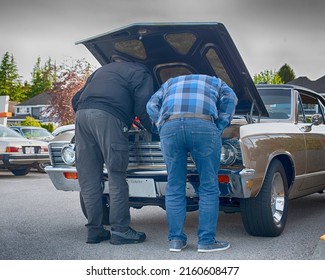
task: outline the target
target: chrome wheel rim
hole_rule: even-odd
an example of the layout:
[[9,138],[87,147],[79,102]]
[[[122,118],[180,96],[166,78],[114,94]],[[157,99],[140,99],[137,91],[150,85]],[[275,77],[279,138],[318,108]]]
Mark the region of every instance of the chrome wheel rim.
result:
[[271,208],[273,219],[276,224],[280,223],[283,216],[285,204],[285,200],[284,183],[281,174],[277,171],[273,176],[272,182],[271,195]]

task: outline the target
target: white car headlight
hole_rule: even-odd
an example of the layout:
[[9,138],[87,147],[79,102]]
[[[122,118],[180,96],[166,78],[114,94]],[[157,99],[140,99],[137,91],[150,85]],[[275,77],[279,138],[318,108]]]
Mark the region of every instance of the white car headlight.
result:
[[236,161],[237,149],[233,146],[228,143],[226,143],[222,145],[221,151],[220,164],[223,165],[231,165]]
[[64,162],[68,165],[74,165],[75,163],[75,151],[74,146],[73,144],[69,144],[65,146],[64,146],[61,151],[61,156]]

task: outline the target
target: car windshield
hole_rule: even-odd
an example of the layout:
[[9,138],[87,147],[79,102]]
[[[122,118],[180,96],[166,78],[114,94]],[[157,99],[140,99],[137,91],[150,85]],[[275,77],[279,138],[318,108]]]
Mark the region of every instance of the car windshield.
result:
[[10,137],[15,138],[24,138],[16,132],[6,127],[0,126],[0,137],[2,138],[6,138]]
[[267,110],[269,114],[269,118],[272,119],[289,119],[291,116],[291,90],[289,89],[280,89],[258,88],[258,90]]
[[31,138],[43,138],[48,137],[53,138],[53,136],[47,130],[43,129],[37,129],[27,128],[23,128],[22,131],[26,138],[30,139]]

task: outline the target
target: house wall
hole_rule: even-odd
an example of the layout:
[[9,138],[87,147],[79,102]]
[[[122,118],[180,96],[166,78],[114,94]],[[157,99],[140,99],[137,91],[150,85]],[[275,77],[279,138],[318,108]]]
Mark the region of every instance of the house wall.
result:
[[15,114],[16,116],[29,114],[35,118],[38,119],[47,118],[49,114],[46,111],[48,107],[49,106],[44,106],[41,105],[37,106],[16,106],[15,109]]

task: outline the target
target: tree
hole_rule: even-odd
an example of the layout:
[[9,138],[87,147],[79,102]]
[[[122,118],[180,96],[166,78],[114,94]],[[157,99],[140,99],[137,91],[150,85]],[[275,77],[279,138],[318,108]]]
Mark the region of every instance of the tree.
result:
[[21,83],[21,77],[18,73],[18,71],[13,55],[8,53],[7,51],[4,55],[0,65],[0,95],[8,95],[10,100],[12,101],[16,101],[20,102],[26,98],[26,95],[24,94],[23,87]]
[[85,83],[91,71],[91,67],[89,63],[84,60],[78,60],[71,65],[65,63],[58,67],[57,74],[58,72],[57,81],[53,85],[53,89],[50,91],[51,95],[50,105],[48,109],[50,119],[55,122],[58,121],[62,124],[69,124],[74,123],[74,114],[73,109],[71,104],[71,100],[75,93],[81,89]]
[[255,84],[267,83],[268,84],[283,84],[283,82],[279,74],[278,73],[271,70],[265,70],[264,72],[260,72],[259,74],[254,75],[253,80]]
[[56,65],[52,63],[50,57],[43,67],[41,65],[41,60],[39,56],[33,69],[32,76],[32,78],[28,94],[28,98],[31,98],[41,93],[47,92],[48,91],[52,89],[53,85],[53,84],[56,80]]
[[285,64],[279,69],[278,73],[284,83],[287,83],[295,79],[295,74],[291,67],[287,64]]

